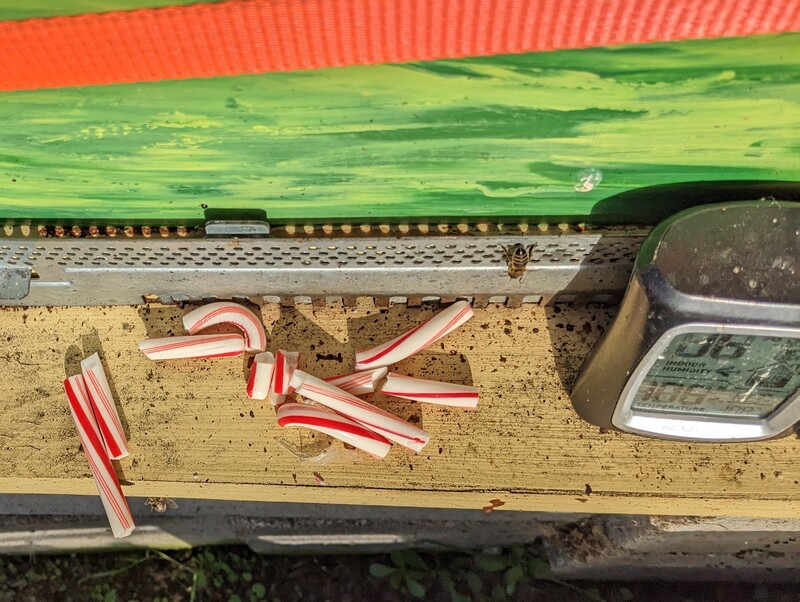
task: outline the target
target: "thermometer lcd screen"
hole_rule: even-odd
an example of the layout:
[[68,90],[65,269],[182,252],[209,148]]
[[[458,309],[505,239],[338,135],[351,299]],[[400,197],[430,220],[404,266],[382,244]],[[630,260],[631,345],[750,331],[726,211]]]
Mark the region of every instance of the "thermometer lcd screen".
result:
[[686,414],[728,418],[759,419],[768,417],[800,389],[800,339],[790,337],[732,334],[684,333],[675,335],[658,355],[634,394],[631,410],[652,413]]

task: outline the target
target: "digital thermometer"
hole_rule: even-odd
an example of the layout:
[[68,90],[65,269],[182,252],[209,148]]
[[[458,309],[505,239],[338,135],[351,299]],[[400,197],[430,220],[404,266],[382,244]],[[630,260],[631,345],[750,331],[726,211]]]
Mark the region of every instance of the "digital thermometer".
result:
[[679,213],[657,226],[644,242],[617,317],[584,364],[571,393],[573,405],[582,418],[602,427],[658,438],[703,441],[742,441],[774,438],[790,434],[800,419],[800,202],[754,201],[701,206]]

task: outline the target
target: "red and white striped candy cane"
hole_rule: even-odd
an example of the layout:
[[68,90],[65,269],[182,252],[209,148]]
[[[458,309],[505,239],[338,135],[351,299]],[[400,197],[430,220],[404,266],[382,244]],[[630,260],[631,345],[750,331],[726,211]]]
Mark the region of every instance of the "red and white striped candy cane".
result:
[[301,403],[284,403],[277,410],[277,421],[280,426],[304,426],[327,434],[381,459],[385,457],[391,448],[390,442],[383,436],[350,419],[328,410]]
[[381,389],[382,394],[427,403],[470,409],[476,408],[479,398],[479,389],[475,387],[416,378],[389,372],[385,385]]
[[92,410],[104,442],[109,458],[116,460],[129,456],[129,447],[111,391],[99,355],[96,353],[81,361],[81,368],[84,381],[89,394]]
[[356,369],[360,371],[372,368],[391,365],[411,356],[439,340],[469,320],[473,315],[473,309],[467,301],[460,301],[455,303],[435,316],[406,333],[386,343],[371,349],[357,352],[356,357]]
[[279,405],[284,402],[286,397],[291,391],[291,378],[299,363],[300,356],[299,352],[289,352],[282,350],[278,350],[275,357],[275,365],[272,383],[268,397],[270,401],[273,405]]
[[197,358],[210,358],[236,356],[244,353],[245,345],[243,337],[237,334],[220,334],[218,335],[202,335],[149,339],[141,342],[138,347],[147,357],[153,360],[167,360]]
[[381,381],[388,373],[388,368],[382,367],[366,371],[325,378],[323,380],[353,395],[360,395],[373,392],[377,390],[377,383]]
[[252,364],[247,387],[247,394],[250,399],[258,400],[262,400],[266,399],[271,387],[275,363],[275,358],[271,352],[265,352],[256,355]]
[[135,528],[131,512],[121,488],[114,469],[103,445],[100,433],[91,410],[88,393],[82,375],[77,375],[66,379],[63,384],[69,401],[70,410],[74,420],[83,449],[87,458],[115,539],[128,536]]
[[183,316],[183,325],[190,334],[194,334],[213,325],[224,323],[231,324],[241,329],[245,337],[245,347],[248,352],[262,352],[266,350],[267,342],[265,331],[260,319],[251,311],[245,307],[231,302],[216,302],[195,309]]
[[292,378],[291,385],[300,395],[324,405],[398,444],[418,452],[422,450],[429,440],[429,435],[425,432],[400,418],[350,394],[322,380],[300,370],[296,370]]

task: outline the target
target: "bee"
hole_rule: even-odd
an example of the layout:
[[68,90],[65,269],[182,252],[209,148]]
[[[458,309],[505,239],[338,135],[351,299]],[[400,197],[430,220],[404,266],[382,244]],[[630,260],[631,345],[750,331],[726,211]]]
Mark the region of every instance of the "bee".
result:
[[508,266],[508,276],[513,279],[517,279],[521,280],[525,274],[526,268],[530,260],[534,245],[525,246],[518,243],[513,245],[500,247],[503,249],[503,254]]
[[169,498],[163,497],[148,497],[144,505],[150,506],[151,510],[160,513],[166,512],[168,508],[175,509],[179,507],[175,501]]

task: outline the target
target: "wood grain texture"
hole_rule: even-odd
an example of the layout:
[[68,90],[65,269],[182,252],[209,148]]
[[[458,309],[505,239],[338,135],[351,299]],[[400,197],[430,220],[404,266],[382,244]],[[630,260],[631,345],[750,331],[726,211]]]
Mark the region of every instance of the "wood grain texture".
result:
[[[105,361],[131,443],[131,456],[120,463],[126,495],[462,508],[481,508],[497,497],[507,502],[503,510],[531,510],[712,515],[800,516],[800,468],[795,461],[798,439],[734,445],[674,443],[602,431],[581,421],[572,411],[566,389],[591,345],[610,321],[609,310],[490,307],[435,347],[397,366],[397,371],[480,386],[483,394],[478,411],[471,412],[375,398],[378,404],[415,421],[431,433],[432,443],[418,456],[395,447],[383,462],[334,446],[340,453],[324,464],[302,462],[277,443],[280,438],[311,451],[325,448],[327,440],[308,431],[278,428],[270,404],[250,401],[245,394],[245,366],[242,358],[161,363],[148,361],[136,348],[142,338],[181,333],[181,310],[171,306],[104,308],[0,309],[6,389],[0,404],[0,493],[66,493],[92,495],[94,486],[70,418],[61,383],[66,373],[74,373],[79,358],[99,350]],[[394,307],[381,311],[361,301],[356,308],[293,309],[265,306],[262,314],[270,335],[270,348],[300,349],[305,367],[322,377],[344,372],[352,366],[355,350],[392,337],[431,315],[431,310]],[[313,472],[321,473],[326,485],[316,484]]]
[[[553,216],[601,221],[610,215],[635,220],[686,196],[685,182],[800,181],[800,34],[539,53],[412,64],[371,66],[175,82],[8,93],[0,96],[0,220],[198,222],[206,209],[259,209],[275,222],[412,218],[507,219]],[[589,192],[576,191],[582,170],[601,170],[603,180]],[[660,195],[631,192],[660,185],[677,186]]]

